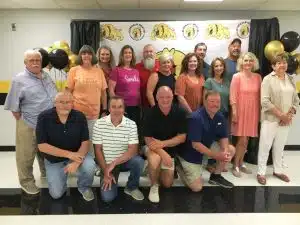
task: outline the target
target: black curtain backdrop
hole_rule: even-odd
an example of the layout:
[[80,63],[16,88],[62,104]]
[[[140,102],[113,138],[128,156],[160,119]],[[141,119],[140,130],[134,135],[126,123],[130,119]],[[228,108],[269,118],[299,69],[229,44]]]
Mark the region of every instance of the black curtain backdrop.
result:
[[272,41],[273,40],[280,40],[280,36],[279,23],[278,18],[273,18],[269,19],[255,19],[251,20],[250,27],[249,46],[248,51],[254,53],[257,57],[259,61],[260,69],[259,73],[264,77],[272,71],[270,64],[268,60],[264,55],[264,48],[268,42]]
[[100,38],[100,28],[99,21],[81,20],[83,21],[75,20],[71,22],[70,26],[71,32],[71,51],[77,55],[80,49],[83,45],[90,45],[95,51],[96,52],[99,46]]
[[[260,68],[261,69],[257,72],[261,74],[262,78],[271,72],[272,70],[270,63],[264,55],[264,48],[269,41],[276,40],[280,40],[279,22],[277,18],[272,18],[270,19],[255,19],[251,20],[250,27],[249,46],[248,51],[254,53],[257,57],[259,61]],[[245,161],[253,164],[257,164],[258,153],[259,143],[259,137],[257,138],[249,138],[248,149],[247,153],[245,155]],[[269,156],[268,165],[272,164],[272,149]],[[260,125],[259,127],[259,136],[260,134]]]

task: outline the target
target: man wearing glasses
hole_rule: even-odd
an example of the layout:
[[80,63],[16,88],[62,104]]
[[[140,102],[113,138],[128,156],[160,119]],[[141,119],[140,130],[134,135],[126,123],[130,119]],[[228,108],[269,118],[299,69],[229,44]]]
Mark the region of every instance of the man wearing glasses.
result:
[[[36,186],[33,174],[33,166],[34,160],[37,154],[37,148],[35,130],[38,115],[43,111],[53,107],[53,100],[57,92],[55,85],[49,76],[44,72],[42,70],[41,62],[42,58],[41,54],[36,50],[27,50],[24,54],[24,61],[25,67],[24,71],[13,77],[10,89],[3,109],[11,111],[16,121],[16,161],[19,181],[22,189],[28,194],[35,194],[39,193],[39,188]],[[45,170],[43,161],[41,157],[38,157],[39,164],[41,173],[41,177],[45,177]]]
[[67,178],[69,173],[77,173],[78,177],[78,190],[86,201],[90,201],[94,199],[94,194],[90,187],[92,186],[94,175],[95,164],[92,156],[89,152],[89,132],[86,118],[83,113],[73,109],[73,98],[71,92],[59,92],[55,98],[55,107],[52,108],[43,112],[39,115],[36,130],[37,141],[39,150],[44,155],[44,159],[49,190],[50,195],[55,199],[61,198],[67,190]]

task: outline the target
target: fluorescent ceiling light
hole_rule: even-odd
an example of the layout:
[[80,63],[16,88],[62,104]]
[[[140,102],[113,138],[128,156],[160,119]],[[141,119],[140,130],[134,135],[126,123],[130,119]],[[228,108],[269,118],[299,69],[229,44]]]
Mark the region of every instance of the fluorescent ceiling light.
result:
[[221,2],[225,0],[223,0],[184,0],[184,2]]

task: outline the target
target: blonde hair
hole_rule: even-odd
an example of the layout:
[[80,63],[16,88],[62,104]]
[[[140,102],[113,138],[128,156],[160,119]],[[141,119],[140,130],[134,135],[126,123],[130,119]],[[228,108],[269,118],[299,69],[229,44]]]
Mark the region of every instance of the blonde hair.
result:
[[254,60],[254,65],[252,69],[252,72],[257,71],[259,68],[259,63],[257,58],[254,53],[249,52],[245,52],[247,53],[244,53],[239,57],[237,61],[237,65],[236,67],[237,71],[241,71],[242,70],[243,62],[244,58],[247,56],[253,60]]
[[171,62],[173,59],[173,57],[169,54],[162,54],[159,58],[159,60],[160,64],[161,64],[166,61],[170,60]]

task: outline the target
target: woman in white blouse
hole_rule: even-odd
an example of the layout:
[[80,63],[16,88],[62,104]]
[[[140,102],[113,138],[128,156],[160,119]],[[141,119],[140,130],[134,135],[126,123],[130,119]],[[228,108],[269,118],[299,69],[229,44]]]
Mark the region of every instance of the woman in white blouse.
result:
[[283,181],[288,182],[290,181],[289,177],[284,173],[282,165],[283,151],[287,140],[290,127],[295,113],[299,104],[299,99],[297,94],[295,85],[291,77],[286,73],[288,65],[287,64],[287,54],[278,54],[271,62],[273,71],[263,79],[261,90],[261,126],[258,159],[258,166],[257,181],[264,186],[266,182],[265,172],[266,174],[266,166],[270,150],[272,146],[273,167],[274,169],[273,175]]

